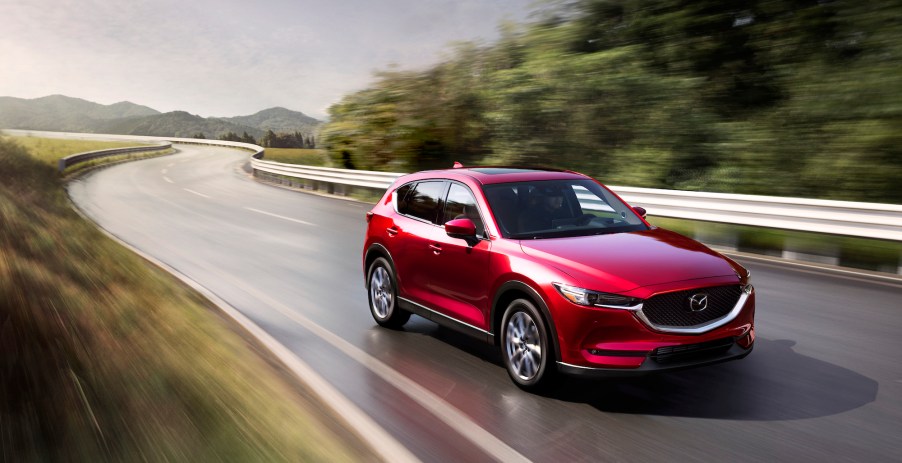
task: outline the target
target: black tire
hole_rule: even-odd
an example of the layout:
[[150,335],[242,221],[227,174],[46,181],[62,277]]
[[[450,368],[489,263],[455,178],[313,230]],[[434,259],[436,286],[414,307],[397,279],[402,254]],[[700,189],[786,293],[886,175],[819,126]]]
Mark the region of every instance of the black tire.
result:
[[544,391],[555,382],[557,370],[554,364],[554,354],[545,322],[534,303],[526,299],[516,299],[509,304],[505,311],[500,329],[502,358],[509,375],[515,384],[522,389],[532,392]]
[[381,326],[396,329],[402,327],[409,319],[411,314],[398,306],[397,289],[396,281],[392,267],[385,258],[379,257],[372,262],[367,273],[367,291],[370,311],[375,321]]

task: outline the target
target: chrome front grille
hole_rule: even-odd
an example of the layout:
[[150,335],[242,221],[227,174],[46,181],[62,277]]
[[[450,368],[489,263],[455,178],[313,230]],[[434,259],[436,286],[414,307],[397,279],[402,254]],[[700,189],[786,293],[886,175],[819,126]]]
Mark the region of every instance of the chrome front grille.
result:
[[[654,327],[693,327],[703,325],[726,316],[731,313],[742,295],[742,291],[739,285],[730,285],[695,289],[662,294],[651,297],[644,302],[642,310],[645,319]],[[701,311],[698,306],[693,307],[690,298],[697,295],[707,295],[706,307]]]

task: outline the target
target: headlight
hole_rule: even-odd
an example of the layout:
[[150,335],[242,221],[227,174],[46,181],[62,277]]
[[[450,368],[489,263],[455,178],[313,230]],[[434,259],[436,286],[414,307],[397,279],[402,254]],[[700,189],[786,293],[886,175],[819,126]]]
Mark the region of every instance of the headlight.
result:
[[740,278],[742,291],[747,294],[751,294],[753,292],[754,288],[750,282],[751,274],[750,270],[745,269],[746,275],[744,279]]
[[553,283],[553,285],[563,297],[578,305],[620,309],[633,311],[641,309],[641,299],[613,294],[593,291],[573,286],[557,283]]

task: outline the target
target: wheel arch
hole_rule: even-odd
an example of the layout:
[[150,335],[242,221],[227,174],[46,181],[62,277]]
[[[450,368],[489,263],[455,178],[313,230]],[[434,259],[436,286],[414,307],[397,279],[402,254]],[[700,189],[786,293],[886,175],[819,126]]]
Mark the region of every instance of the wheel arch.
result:
[[363,270],[365,287],[368,289],[369,284],[368,277],[369,268],[376,259],[380,257],[385,258],[388,262],[394,275],[395,280],[397,281],[398,277],[395,264],[388,250],[382,245],[378,243],[373,243],[368,247],[364,257],[364,263]]
[[496,292],[493,301],[491,312],[491,330],[494,334],[494,344],[500,346],[501,340],[502,319],[506,308],[514,299],[524,298],[532,302],[538,309],[548,331],[554,354],[554,360],[561,361],[561,356],[556,328],[547,305],[538,291],[524,281],[512,280],[501,285]]

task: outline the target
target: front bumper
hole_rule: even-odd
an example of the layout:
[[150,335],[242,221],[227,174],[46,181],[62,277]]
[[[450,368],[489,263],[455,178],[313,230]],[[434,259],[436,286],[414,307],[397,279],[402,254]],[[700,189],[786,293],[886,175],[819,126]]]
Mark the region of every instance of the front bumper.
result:
[[704,330],[681,332],[663,331],[651,326],[633,311],[579,306],[559,298],[549,307],[553,311],[559,349],[558,366],[562,372],[579,376],[596,376],[631,375],[701,366],[745,357],[751,350],[754,340],[755,294],[753,290],[726,320]]
[[557,361],[558,371],[568,375],[589,378],[629,377],[646,375],[652,373],[679,370],[715,364],[744,358],[751,353],[754,347],[753,343],[747,348],[743,347],[730,337],[732,344],[724,350],[719,349],[715,352],[707,351],[688,353],[681,357],[676,357],[665,360],[660,359],[654,355],[650,354],[642,358],[641,364],[635,368],[613,368],[580,366]]

